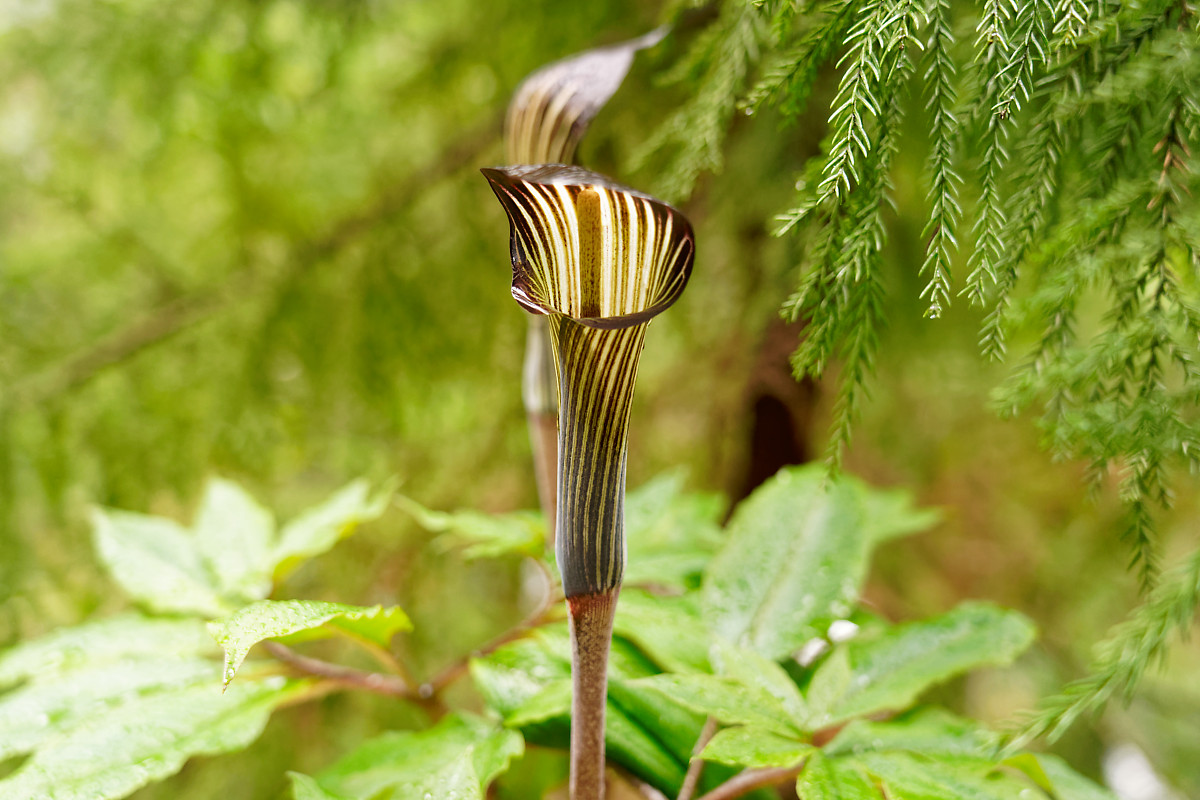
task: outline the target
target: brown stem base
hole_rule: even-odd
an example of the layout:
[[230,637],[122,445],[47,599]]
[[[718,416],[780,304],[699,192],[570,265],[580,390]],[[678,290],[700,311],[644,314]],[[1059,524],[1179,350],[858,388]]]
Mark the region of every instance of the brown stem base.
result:
[[573,686],[571,721],[570,800],[604,800],[605,738],[605,719],[607,684],[607,668],[618,590],[614,589],[605,593],[568,598],[573,666],[572,670]]

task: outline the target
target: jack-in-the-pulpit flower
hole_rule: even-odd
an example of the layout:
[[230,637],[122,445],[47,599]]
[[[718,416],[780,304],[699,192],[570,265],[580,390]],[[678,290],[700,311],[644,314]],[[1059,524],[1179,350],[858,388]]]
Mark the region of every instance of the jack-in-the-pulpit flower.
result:
[[512,295],[531,313],[547,316],[560,387],[558,530],[556,549],[567,597],[603,592],[619,587],[623,565],[623,505],[627,422],[647,322],[678,299],[690,275],[694,253],[693,231],[682,213],[649,196],[617,184],[602,175],[576,167],[547,165],[483,170],[511,222]]
[[[508,107],[504,135],[509,165],[523,165],[572,162],[577,148],[592,119],[620,87],[638,50],[652,46],[661,40],[668,29],[660,28],[636,39],[580,53],[548,65],[532,73],[518,86]],[[530,317],[522,384],[522,394],[530,429],[539,496],[547,517],[548,536],[553,540],[556,511],[556,459],[557,389],[553,359],[544,317]]]
[[571,800],[599,800],[603,795],[603,739],[607,660],[615,605],[624,569],[624,505],[628,423],[640,355],[649,321],[679,298],[691,273],[695,247],[691,225],[679,211],[647,195],[619,185],[598,173],[559,164],[482,170],[507,213],[511,226],[512,295],[527,311],[547,318],[559,387],[558,473],[556,554],[570,613],[573,649]]

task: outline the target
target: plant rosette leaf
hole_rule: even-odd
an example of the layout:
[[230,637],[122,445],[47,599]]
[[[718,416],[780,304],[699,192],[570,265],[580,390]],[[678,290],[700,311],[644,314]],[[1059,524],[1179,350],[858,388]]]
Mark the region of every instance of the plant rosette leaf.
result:
[[379,518],[389,506],[396,489],[396,481],[388,481],[372,495],[370,484],[362,479],[351,482],[320,504],[305,510],[283,526],[273,544],[270,557],[274,572],[274,579],[278,581],[304,561],[327,552],[341,540],[352,534],[359,525]]
[[12,756],[34,752],[53,738],[68,734],[92,718],[102,716],[134,698],[194,685],[207,685],[215,690],[220,678],[220,665],[208,658],[146,655],[92,665],[80,665],[72,669],[47,672],[0,696],[0,761]]
[[219,652],[200,620],[152,618],[128,614],[58,630],[0,653],[0,701],[0,759],[28,754],[26,761],[0,782],[0,797],[10,800],[106,800],[125,796],[140,787],[175,773],[189,757],[239,750],[257,738],[273,709],[302,697],[311,684],[306,681],[290,681],[267,672],[247,676],[234,691],[221,695]]
[[929,758],[915,753],[894,751],[863,754],[838,760],[844,765],[853,765],[865,772],[878,782],[884,790],[883,797],[924,798],[931,800],[1026,800],[1032,793],[1041,794],[1035,783],[1020,771],[1002,769],[996,764],[978,760],[966,761]]
[[996,736],[971,720],[963,719],[941,709],[920,708],[883,722],[856,720],[848,723],[822,751],[833,763],[852,764],[872,776],[896,796],[945,800],[956,798],[1029,798],[1036,789],[1060,800],[1112,800],[1111,796],[1057,761],[1053,766],[1045,765],[1044,757],[1023,753],[999,761],[994,747]]
[[224,685],[228,686],[251,648],[259,642],[268,639],[288,638],[305,640],[327,636],[339,631],[385,649],[397,632],[412,630],[411,622],[400,608],[376,606],[368,608],[320,601],[291,600],[287,601],[261,601],[241,609],[226,619],[208,624],[209,632],[225,652]]
[[368,741],[314,778],[290,772],[295,800],[408,800],[412,798],[454,798],[458,800],[483,800],[488,785],[524,754],[524,742],[519,732],[498,727],[474,715],[455,713],[445,718],[432,728],[417,732],[390,732]]
[[[613,642],[609,668],[609,691],[605,737],[609,758],[661,790],[676,792],[686,770],[686,764],[704,719],[659,695],[639,688],[636,681],[656,671],[637,648],[617,636]],[[485,657],[471,660],[471,674],[488,707],[500,713],[508,725],[520,728],[530,742],[556,747],[566,747],[569,737],[569,717],[571,697],[569,638],[561,627],[551,626],[529,638],[508,644]]]
[[354,482],[321,506],[307,511],[277,534],[272,516],[241,489],[226,480],[214,479],[208,484],[191,530],[169,519],[123,511],[97,508],[92,512],[93,540],[100,560],[117,583],[136,601],[156,612],[196,614],[209,618],[224,616],[247,603],[267,597],[274,579],[302,559],[325,552],[359,522],[379,516],[387,506],[390,489],[370,500],[365,483]]
[[[177,772],[188,758],[243,749],[259,736],[274,709],[303,695],[311,684],[272,676],[241,683],[224,694],[219,693],[219,665],[180,661],[174,665],[131,662],[118,669],[82,670],[73,675],[63,674],[59,683],[47,680],[5,698],[5,706],[0,715],[29,712],[28,702],[41,702],[48,721],[32,755],[14,772],[0,781],[0,796],[8,800],[114,800]],[[65,708],[72,699],[86,706]]]
[[540,557],[545,549],[545,523],[541,515],[534,512],[522,511],[505,514],[490,514],[469,510],[446,512],[430,510],[410,498],[399,496],[396,502],[426,530],[441,534],[435,541],[436,545],[444,549],[462,545],[463,557],[468,560],[496,557],[511,554]]
[[22,643],[0,654],[0,689],[27,680],[46,679],[58,673],[81,667],[95,667],[142,658],[188,657],[215,655],[217,650],[203,623],[195,619],[152,618],[134,612],[56,630],[40,638]]
[[683,491],[685,477],[681,470],[660,475],[627,494],[625,508],[628,554],[623,584],[628,587],[637,585],[678,588],[695,588],[704,569],[723,541],[719,520],[726,501],[717,494],[687,493]]
[[626,588],[622,590],[615,617],[614,632],[635,644],[666,672],[711,672],[708,656],[709,637],[696,595],[660,596],[643,590]]
[[[861,768],[844,760],[827,758],[819,751],[814,751],[809,758],[803,771],[797,779],[796,788],[797,795],[805,800],[885,800],[875,783]],[[926,800],[923,798],[916,798],[913,800]]]
[[824,631],[832,621],[849,615],[867,570],[870,546],[860,493],[844,480],[831,480],[820,466],[783,470],[739,505],[729,523],[725,545],[708,566],[703,585],[704,612],[716,635],[747,646],[774,660],[784,658]]
[[703,585],[704,610],[714,632],[727,640],[749,646],[770,659],[782,659],[796,652],[807,642],[823,635],[831,623],[850,615],[866,575],[872,549],[881,542],[927,528],[939,519],[936,512],[915,508],[907,491],[875,489],[847,475],[831,477],[821,465],[783,469],[738,506],[729,524],[724,544],[707,568]]
[[785,768],[795,766],[815,750],[813,745],[760,728],[751,726],[736,726],[718,731],[701,752],[700,757],[707,761],[748,768]]
[[850,755],[863,752],[901,750],[921,753],[934,758],[984,757],[994,753],[994,736],[975,722],[964,719],[940,708],[924,707],[906,712],[886,721],[880,722],[860,719],[849,722],[823,749],[830,756]]
[[839,648],[817,668],[808,686],[806,698],[812,715],[807,727],[816,730],[879,711],[906,709],[929,687],[977,667],[1008,665],[1033,642],[1036,630],[1031,622],[1019,613],[982,603],[967,603],[937,618],[895,626],[873,638],[856,639]]
[[631,685],[659,694],[662,698],[674,701],[700,714],[710,716],[727,725],[745,725],[763,729],[786,737],[801,738],[805,733],[791,722],[779,701],[761,688],[746,686],[736,680],[706,674],[661,674],[633,681]]

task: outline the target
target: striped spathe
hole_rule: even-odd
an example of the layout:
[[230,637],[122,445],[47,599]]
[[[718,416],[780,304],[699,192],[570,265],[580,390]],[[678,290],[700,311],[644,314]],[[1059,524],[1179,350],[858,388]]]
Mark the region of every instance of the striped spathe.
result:
[[620,185],[597,173],[558,164],[483,170],[511,222],[512,294],[528,312],[547,316],[559,388],[558,474],[555,548],[567,598],[608,593],[621,585],[625,555],[623,516],[629,416],[640,357],[649,320],[678,300],[691,274],[695,248],[692,227],[681,212],[649,196]]
[[596,172],[563,165],[536,165],[482,170],[509,216],[511,226],[512,292],[515,300],[532,313],[565,315],[591,327],[616,328],[644,322],[670,306],[681,294],[691,273],[695,246],[691,225],[681,212],[649,196],[620,185]]

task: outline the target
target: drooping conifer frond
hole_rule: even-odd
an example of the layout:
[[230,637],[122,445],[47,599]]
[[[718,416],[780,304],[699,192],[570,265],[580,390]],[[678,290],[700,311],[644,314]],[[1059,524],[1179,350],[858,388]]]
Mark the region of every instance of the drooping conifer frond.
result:
[[[792,363],[798,375],[820,376],[830,365],[839,369],[831,436],[834,463],[864,395],[887,314],[879,268],[896,126],[903,114],[921,115],[928,132],[928,213],[922,274],[927,317],[939,317],[956,293],[982,309],[980,349],[987,358],[1004,359],[1015,342],[1029,343],[995,397],[1003,414],[1035,409],[1054,455],[1083,461],[1096,486],[1116,493],[1125,505],[1124,541],[1148,602],[1126,622],[1128,637],[1150,636],[1166,605],[1157,605],[1161,555],[1156,530],[1161,511],[1171,506],[1176,471],[1200,469],[1200,179],[1197,166],[1200,45],[1196,10],[1188,0],[1155,0],[1126,4],[1097,0],[981,0],[968,6],[927,0],[918,7],[900,0],[831,0],[827,2],[722,4],[755,12],[770,35],[760,40],[759,76],[741,102],[751,111],[772,105],[789,123],[813,126],[821,80],[836,81],[820,156],[804,168],[796,204],[778,217],[780,235],[799,234],[805,244],[796,289],[783,304],[783,315],[806,323]],[[1071,698],[1090,708],[1112,680],[1111,661],[1099,661],[1095,678]],[[960,238],[961,207],[972,220],[973,237],[962,236],[967,274],[956,282],[950,266]],[[1048,709],[1039,732],[1059,731],[1078,713],[1061,704]],[[910,98],[908,73],[921,61],[922,97]],[[1174,619],[1196,603],[1187,593],[1175,595]],[[720,52],[721,43],[706,38],[703,53]],[[1141,670],[1123,668],[1131,686]]]
[[1088,676],[1067,685],[1062,692],[1044,701],[1036,712],[1028,716],[1009,736],[1009,747],[1014,750],[1039,737],[1057,738],[1081,716],[1096,710],[1111,697],[1128,699],[1147,670],[1163,659],[1174,636],[1186,634],[1200,605],[1200,550],[1192,553],[1162,581],[1145,603],[1133,612],[1130,618],[1116,626],[1109,637],[1098,645]]
[[702,34],[687,56],[667,78],[669,82],[680,82],[700,85],[693,98],[670,116],[634,157],[635,167],[644,166],[656,152],[667,150],[671,160],[662,172],[658,194],[669,200],[687,196],[701,172],[719,170],[723,163],[722,148],[730,122],[750,78],[751,72],[761,55],[761,45],[766,35],[766,25],[758,9],[737,3],[725,3],[717,22]]
[[928,65],[924,76],[928,94],[927,108],[931,116],[931,149],[928,166],[930,177],[930,216],[922,235],[927,236],[926,257],[921,269],[922,274],[929,274],[929,281],[921,296],[930,302],[925,316],[938,318],[951,301],[951,256],[957,245],[955,231],[961,211],[957,195],[962,181],[954,166],[954,149],[958,123],[954,110],[956,93],[953,83],[956,71],[949,49],[954,39],[950,26],[950,5],[948,0],[932,0],[929,5],[930,30],[926,53]]

